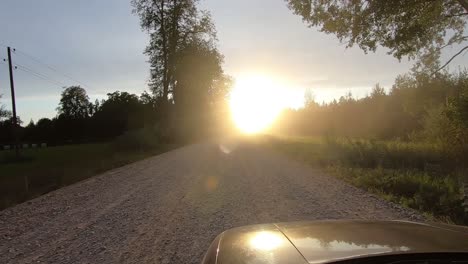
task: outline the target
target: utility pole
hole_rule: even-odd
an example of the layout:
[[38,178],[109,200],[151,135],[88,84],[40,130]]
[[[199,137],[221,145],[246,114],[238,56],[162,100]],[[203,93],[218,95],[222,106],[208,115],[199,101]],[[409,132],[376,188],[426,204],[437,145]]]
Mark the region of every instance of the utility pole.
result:
[[7,47],[8,58],[9,70],[10,83],[11,91],[12,106],[13,116],[13,128],[12,130],[14,135],[15,141],[15,150],[16,156],[18,159],[19,155],[19,141],[17,127],[17,119],[16,108],[15,95],[14,86],[13,71],[11,53],[11,48]]

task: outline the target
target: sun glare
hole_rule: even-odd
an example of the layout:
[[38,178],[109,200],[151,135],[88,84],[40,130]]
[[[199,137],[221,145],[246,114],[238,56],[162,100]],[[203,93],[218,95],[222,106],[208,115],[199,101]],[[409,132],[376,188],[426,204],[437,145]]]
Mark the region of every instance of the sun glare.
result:
[[260,231],[262,232],[258,232],[255,236],[254,235],[250,241],[251,246],[256,249],[261,250],[269,251],[278,248],[282,243],[282,241],[281,236],[275,233],[266,231]]
[[241,78],[237,80],[230,96],[230,107],[233,120],[238,128],[243,132],[250,134],[261,132],[268,128],[275,120],[280,113],[284,108],[284,104],[281,97],[281,88],[269,78],[261,77],[250,77],[248,78]]

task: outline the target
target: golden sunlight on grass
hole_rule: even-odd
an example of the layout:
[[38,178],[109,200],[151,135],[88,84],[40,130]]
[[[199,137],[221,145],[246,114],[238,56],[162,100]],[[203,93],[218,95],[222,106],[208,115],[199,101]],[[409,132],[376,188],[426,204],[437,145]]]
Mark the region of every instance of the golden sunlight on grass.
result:
[[250,134],[261,132],[268,128],[275,120],[282,110],[286,107],[284,99],[282,96],[284,92],[279,85],[268,78],[259,76],[254,77],[242,78],[237,80],[235,85],[230,95],[230,108],[233,120],[239,130],[245,133]]

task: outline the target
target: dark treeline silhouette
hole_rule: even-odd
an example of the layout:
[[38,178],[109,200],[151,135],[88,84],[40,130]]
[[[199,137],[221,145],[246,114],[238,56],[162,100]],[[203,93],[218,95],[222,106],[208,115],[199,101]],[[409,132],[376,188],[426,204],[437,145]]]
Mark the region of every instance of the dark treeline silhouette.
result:
[[433,76],[421,73],[415,73],[399,76],[388,93],[378,83],[369,95],[360,99],[354,98],[351,93],[329,103],[319,104],[314,101],[310,91],[306,95],[306,106],[302,109],[285,111],[273,130],[282,134],[295,135],[306,135],[384,140],[396,140],[418,142],[426,142],[437,145],[458,153],[458,157],[466,159],[468,151],[468,73],[464,71],[456,74],[442,73]]
[[[116,138],[128,131],[143,130],[151,130],[156,137],[155,141],[171,142],[188,140],[214,133],[220,126],[222,119],[221,115],[226,115],[223,100],[209,104],[198,101],[203,107],[212,109],[204,109],[200,108],[191,113],[192,109],[186,109],[181,106],[177,107],[172,103],[164,105],[162,98],[153,96],[144,91],[140,96],[126,92],[115,92],[107,94],[107,98],[100,101],[91,102],[84,88],[77,86],[73,86],[64,89],[57,110],[57,116],[53,118],[42,118],[35,122],[31,121],[27,124],[18,124],[17,131],[22,143],[47,143],[51,145],[58,145],[104,141]],[[10,144],[14,143],[13,124],[11,116],[8,112],[4,111],[3,120],[0,120],[0,144]],[[163,113],[171,116],[171,127],[163,127],[163,119],[166,126],[169,116],[162,117]],[[207,92],[204,96],[216,96]],[[186,103],[190,106],[190,101]]]
[[[40,119],[35,123],[32,121],[26,125],[18,128],[21,142],[38,143],[46,142],[50,144],[80,143],[82,142],[102,140],[113,138],[123,133],[128,130],[139,129],[154,123],[157,121],[157,100],[145,92],[140,96],[118,91],[108,94],[108,98],[94,103],[90,102],[85,90],[79,86],[73,86],[64,89],[57,111],[57,116],[51,119],[47,118]],[[0,122],[0,142],[5,144],[13,142],[12,127],[12,120],[9,118]]]

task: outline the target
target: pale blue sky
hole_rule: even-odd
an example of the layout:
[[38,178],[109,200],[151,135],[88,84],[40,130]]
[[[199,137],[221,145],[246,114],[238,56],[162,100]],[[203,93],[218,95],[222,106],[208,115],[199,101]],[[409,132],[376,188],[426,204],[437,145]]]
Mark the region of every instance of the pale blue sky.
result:
[[[218,31],[219,47],[225,58],[225,71],[237,78],[245,74],[261,74],[271,76],[279,80],[300,96],[305,88],[312,88],[319,101],[331,99],[342,95],[351,90],[357,96],[364,96],[374,84],[378,82],[388,88],[398,74],[408,71],[411,64],[407,62],[400,63],[381,49],[377,54],[365,54],[356,48],[346,50],[334,37],[306,27],[299,18],[291,13],[283,0],[238,0],[234,1],[202,0],[201,6],[211,12]],[[92,99],[105,97],[105,93],[117,90],[140,94],[145,89],[148,76],[148,66],[143,51],[147,42],[147,35],[140,30],[138,17],[131,13],[130,0],[71,1],[57,0],[3,0],[0,12],[0,45],[10,45],[35,57],[87,85],[89,95]],[[53,117],[58,103],[61,87],[16,69],[15,73],[18,113],[24,122],[42,117]],[[77,83],[31,60],[17,52],[14,56],[14,62],[32,69],[64,84],[72,85]],[[9,88],[7,66],[0,62],[0,94],[5,95],[0,101],[10,107]],[[467,66],[466,57],[457,59],[451,67]],[[6,48],[0,46],[0,58],[6,58]]]

